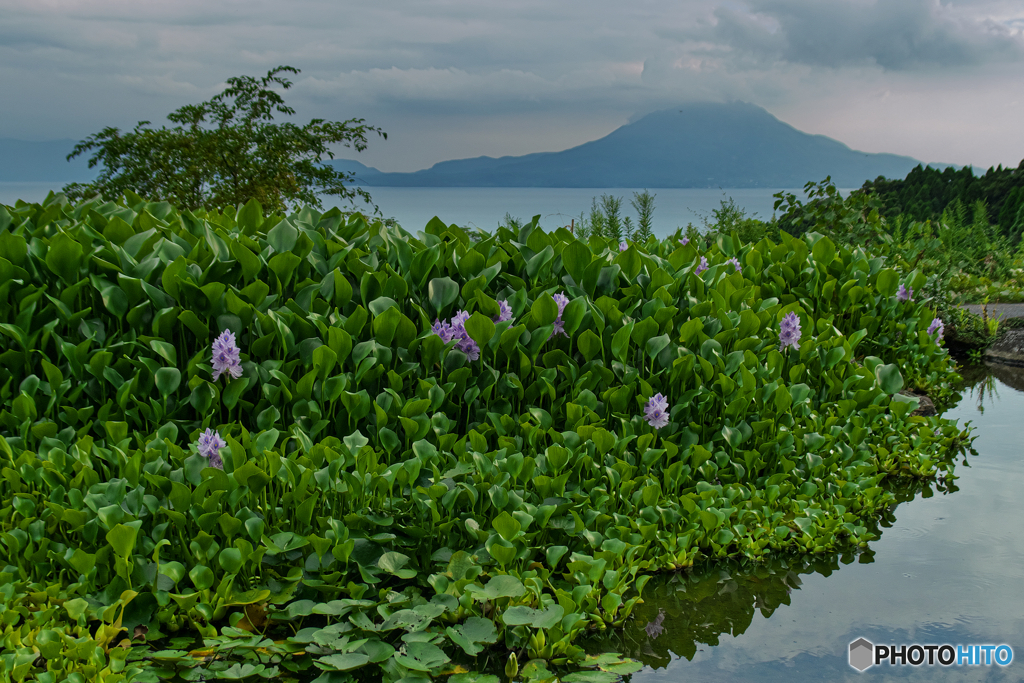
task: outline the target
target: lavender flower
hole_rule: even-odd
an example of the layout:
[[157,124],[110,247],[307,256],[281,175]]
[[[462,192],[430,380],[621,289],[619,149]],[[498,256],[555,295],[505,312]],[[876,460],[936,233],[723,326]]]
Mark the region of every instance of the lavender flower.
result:
[[620,252],[627,250],[629,245],[626,241],[622,241],[621,243],[620,241],[619,248]]
[[446,343],[450,342],[452,339],[452,327],[447,323],[436,319],[432,327],[432,332],[439,337]]
[[466,354],[471,361],[479,358],[480,349],[476,342],[470,337],[465,329],[465,323],[469,316],[468,312],[459,310],[448,323],[436,319],[431,331],[440,337],[446,344],[452,341],[457,341],[455,348]]
[[908,301],[912,301],[913,293],[913,289],[908,289],[901,283],[896,294],[897,301],[901,302]]
[[471,338],[465,328],[465,323],[471,315],[467,311],[461,310],[456,313],[451,320],[452,339],[457,339],[456,349],[466,354],[469,359],[474,361],[478,359],[480,354],[480,349],[476,342]]
[[669,423],[669,418],[668,414],[669,408],[667,398],[660,393],[658,393],[649,400],[645,406],[645,418],[648,423],[657,429],[664,427]]
[[659,608],[659,612],[655,619],[648,622],[644,628],[650,639],[656,639],[665,630],[663,624],[665,614],[663,609]]
[[498,317],[492,318],[493,322],[513,321],[513,313],[511,308],[506,299],[498,302],[500,310]]
[[695,272],[696,275],[700,275],[700,274],[708,269],[709,265],[706,257],[702,256],[699,264]]
[[779,336],[780,344],[780,351],[783,351],[790,346],[799,350],[799,340],[801,335],[800,322],[799,318],[795,312],[790,312],[780,321],[780,332]]
[[727,260],[726,263],[730,263],[733,264],[736,271],[742,271],[742,266],[736,257],[734,257]]
[[223,469],[223,463],[219,453],[219,449],[225,447],[226,443],[214,429],[207,428],[199,438],[197,447],[200,455],[209,459],[209,465],[214,468]]
[[224,330],[218,338],[212,344],[212,356],[213,380],[215,381],[225,372],[234,378],[242,377],[242,369],[240,365],[240,350],[236,344],[234,334],[229,330]]
[[681,244],[682,246],[686,246],[690,241],[688,237],[684,237],[683,239],[682,237]]
[[943,339],[944,325],[941,319],[936,317],[934,318],[927,331],[928,335],[936,335],[936,341]]
[[565,308],[569,302],[569,298],[560,292],[552,296],[558,307],[558,314],[556,319],[554,322],[554,329],[551,336],[561,333],[563,335],[568,337],[568,335],[565,331],[564,326],[564,322],[562,319],[562,315]]

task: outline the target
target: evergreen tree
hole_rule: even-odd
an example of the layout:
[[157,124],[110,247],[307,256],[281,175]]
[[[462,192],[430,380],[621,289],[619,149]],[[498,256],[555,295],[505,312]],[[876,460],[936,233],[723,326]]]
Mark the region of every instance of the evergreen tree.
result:
[[610,195],[605,194],[601,196],[601,207],[604,217],[603,236],[614,241],[617,244],[622,240],[622,225],[620,217],[621,205],[621,199]]
[[634,238],[638,241],[645,242],[653,235],[652,222],[655,195],[654,195],[645,190],[641,193],[634,193],[631,203],[638,215],[637,228],[636,234]]

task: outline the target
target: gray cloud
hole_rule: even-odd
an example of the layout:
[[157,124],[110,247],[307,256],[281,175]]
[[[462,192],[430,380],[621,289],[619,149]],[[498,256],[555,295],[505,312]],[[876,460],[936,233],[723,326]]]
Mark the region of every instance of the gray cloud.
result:
[[844,0],[828,3],[817,0],[751,0],[744,9],[720,5],[716,10],[715,35],[738,52],[747,52],[757,57],[830,68],[877,65],[888,70],[897,70],[978,65],[994,61],[1016,61],[1024,57],[1024,39],[1011,25],[976,15],[937,0]]
[[[760,104],[780,116],[803,116],[798,125],[870,151],[891,151],[936,160],[985,163],[1019,142],[1024,155],[1024,133],[1005,133],[1015,97],[1005,84],[1021,79],[1023,18],[1015,0],[995,0],[953,5],[925,0],[639,0],[590,0],[499,2],[485,0],[391,0],[387,2],[343,3],[309,0],[179,0],[173,3],[140,3],[135,0],[0,0],[0,136],[30,139],[81,138],[107,125],[127,127],[144,118],[161,124],[169,111],[216,94],[228,76],[259,75],[282,63],[303,69],[287,97],[302,119],[362,117],[388,131],[388,141],[374,141],[360,159],[388,170],[410,170],[458,156],[517,154],[569,147],[609,132],[633,115],[686,101],[742,99]],[[911,125],[917,108],[943,94],[968,91],[986,106],[987,125],[951,114],[934,130],[964,129],[963,141],[985,151],[972,159],[943,159],[944,142],[895,149],[876,132]],[[836,114],[866,100],[878,111],[862,125]],[[876,95],[890,90],[903,96],[880,100]]]

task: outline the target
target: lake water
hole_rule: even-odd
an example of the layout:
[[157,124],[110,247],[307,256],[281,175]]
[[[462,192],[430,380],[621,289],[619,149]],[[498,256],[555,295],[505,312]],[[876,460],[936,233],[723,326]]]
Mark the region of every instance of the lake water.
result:
[[[436,215],[446,222],[492,230],[504,219],[506,213],[526,221],[539,214],[543,226],[549,230],[569,223],[590,210],[592,199],[607,194],[622,198],[622,216],[631,216],[635,223],[636,215],[629,201],[641,189],[615,188],[442,188],[377,187],[367,188],[384,217],[395,217],[404,228],[416,232]],[[766,219],[772,217],[776,189],[738,189],[650,189],[656,197],[653,223],[656,236],[665,236],[690,223],[700,227],[724,199],[731,197],[747,214]],[[63,183],[0,183],[0,204],[13,204],[16,200],[41,201],[51,189],[58,190]],[[783,190],[802,196],[801,190]]]
[[[956,466],[957,479],[949,490],[905,491],[904,499],[880,525],[881,536],[867,552],[775,562],[767,566],[716,565],[651,582],[645,590],[645,601],[625,630],[607,634],[593,649],[622,652],[648,665],[632,677],[632,683],[691,681],[860,681],[869,680],[1024,681],[1024,458],[1020,457],[1024,434],[1024,370],[999,366],[966,368],[967,383],[959,406],[944,415],[976,426],[976,454]],[[1014,661],[1008,666],[874,666],[860,674],[848,665],[848,644],[861,637],[877,644],[1006,644],[1014,649]]]

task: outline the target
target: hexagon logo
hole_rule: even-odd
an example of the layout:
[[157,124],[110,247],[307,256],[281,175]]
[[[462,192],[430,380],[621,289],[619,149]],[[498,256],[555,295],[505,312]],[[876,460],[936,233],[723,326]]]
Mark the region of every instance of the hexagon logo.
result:
[[862,672],[873,665],[873,661],[874,647],[872,643],[863,638],[859,638],[849,644],[849,664],[858,671]]

